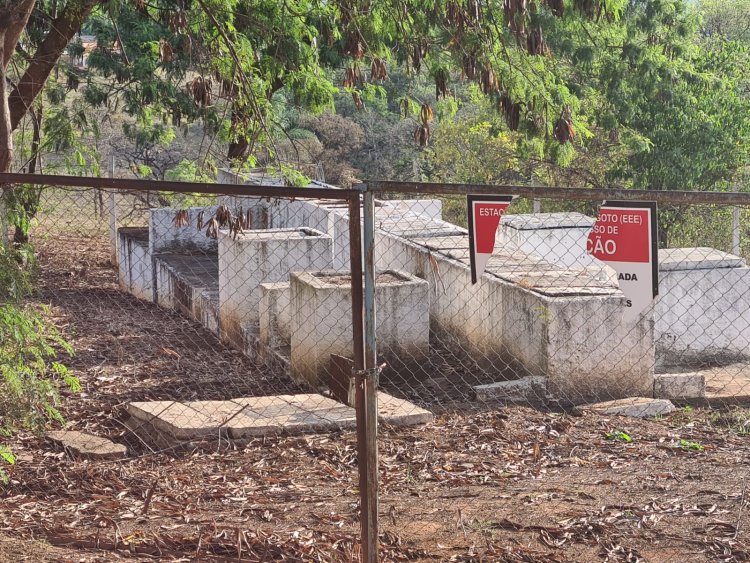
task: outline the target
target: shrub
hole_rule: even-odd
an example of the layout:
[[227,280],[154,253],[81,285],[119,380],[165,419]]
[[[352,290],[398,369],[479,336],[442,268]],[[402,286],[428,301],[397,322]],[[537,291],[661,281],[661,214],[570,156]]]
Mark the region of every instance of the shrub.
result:
[[[31,271],[33,267],[33,254],[29,247],[14,248],[0,242],[0,437],[8,438],[21,429],[40,433],[50,421],[63,422],[59,409],[60,390],[64,387],[74,392],[80,390],[80,383],[57,358],[62,354],[73,355],[73,349],[60,333],[46,318],[47,308],[22,303],[31,290]],[[7,482],[7,474],[3,466],[12,465],[15,459],[10,449],[0,442],[0,481]]]

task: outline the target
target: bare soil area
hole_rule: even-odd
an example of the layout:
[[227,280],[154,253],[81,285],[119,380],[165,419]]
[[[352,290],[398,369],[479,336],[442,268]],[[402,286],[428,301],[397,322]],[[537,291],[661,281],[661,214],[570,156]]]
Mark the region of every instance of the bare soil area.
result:
[[[158,449],[134,439],[123,423],[125,403],[135,400],[228,398],[304,391],[289,381],[254,365],[192,321],[118,291],[105,240],[71,236],[48,238],[40,243],[40,301],[50,305],[52,316],[78,351],[67,363],[82,382],[84,392],[66,397],[64,408],[68,428],[89,432],[128,445],[129,457],[116,461],[77,461],[41,437],[21,435],[12,445],[19,459],[0,497],[0,561],[109,561],[123,559],[227,561],[352,561],[358,559],[357,472],[355,433],[351,432],[259,438],[240,448],[216,439],[187,452]],[[519,407],[475,410],[470,403],[453,403],[431,424],[413,428],[381,427],[380,453],[382,561],[477,561],[572,562],[605,561],[750,561],[750,493],[746,492],[750,459],[750,411],[681,410],[660,420],[636,420],[578,412],[547,412]]]

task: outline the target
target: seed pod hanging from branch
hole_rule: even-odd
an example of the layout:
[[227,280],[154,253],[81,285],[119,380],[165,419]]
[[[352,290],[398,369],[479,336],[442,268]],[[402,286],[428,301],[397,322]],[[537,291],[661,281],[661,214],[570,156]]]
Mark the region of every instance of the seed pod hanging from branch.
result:
[[184,209],[179,209],[174,218],[173,223],[176,227],[181,228],[189,225],[189,218],[188,211]]
[[476,78],[477,74],[477,59],[476,52],[472,50],[472,52],[465,54],[462,61],[462,75],[467,79],[472,80]]
[[190,83],[189,92],[198,107],[210,107],[212,104],[212,89],[213,83],[211,79],[203,76],[198,76]]
[[359,30],[355,28],[350,30],[347,34],[344,50],[344,54],[358,60],[364,56],[364,42],[361,34]]
[[411,104],[408,98],[409,97],[405,97],[399,102],[399,106],[401,117],[405,118],[409,116],[411,112]]
[[362,111],[365,107],[363,102],[359,93],[353,90],[352,94],[352,98],[355,106],[358,111]]
[[220,227],[226,227],[232,219],[232,215],[231,211],[227,205],[222,205],[218,207],[214,217],[217,221]]
[[491,66],[488,63],[481,71],[479,80],[481,89],[484,94],[490,94],[499,90],[499,82],[495,73]]
[[466,22],[469,27],[476,27],[480,25],[481,21],[481,17],[480,4],[479,0],[467,0],[466,18]]
[[362,73],[357,64],[356,64],[346,70],[344,74],[343,85],[346,88],[355,88],[363,84],[364,80]]
[[573,8],[581,12],[589,19],[596,19],[600,16],[602,7],[600,1],[596,0],[573,0]]
[[508,127],[511,131],[517,131],[520,123],[521,105],[517,103],[511,104],[505,116]]
[[163,64],[167,64],[173,61],[174,57],[174,52],[172,47],[170,43],[165,40],[160,40],[160,59]]
[[371,64],[371,80],[375,81],[376,80],[384,81],[388,78],[388,74],[386,62],[380,58],[374,58]]
[[447,3],[445,12],[446,16],[446,20],[448,24],[455,26],[462,27],[464,23],[464,11],[461,7],[457,1],[452,0]]
[[427,53],[427,43],[423,40],[419,40],[413,47],[409,49],[410,54],[411,58],[411,66],[416,75],[421,71],[422,62]]
[[555,122],[553,134],[556,140],[563,144],[573,139],[576,134],[572,124],[572,118],[570,106],[567,106],[562,110],[560,118]]
[[188,24],[186,13],[182,10],[179,10],[171,15],[169,19],[169,28],[172,33],[179,34],[184,33],[187,28]]
[[420,147],[424,147],[428,145],[430,137],[430,129],[428,124],[422,124],[416,128],[414,134],[414,138],[417,143]]
[[507,27],[514,33],[519,40],[525,33],[525,23],[527,15],[527,4],[526,0],[504,0],[503,7],[504,15]]
[[528,54],[533,56],[545,54],[546,48],[541,27],[536,27],[531,29],[527,37],[527,50]]
[[549,8],[553,14],[558,17],[563,17],[564,13],[564,0],[544,0],[544,2]]
[[436,100],[445,99],[448,95],[449,92],[448,88],[449,74],[447,70],[442,68],[440,68],[435,71],[436,99]]

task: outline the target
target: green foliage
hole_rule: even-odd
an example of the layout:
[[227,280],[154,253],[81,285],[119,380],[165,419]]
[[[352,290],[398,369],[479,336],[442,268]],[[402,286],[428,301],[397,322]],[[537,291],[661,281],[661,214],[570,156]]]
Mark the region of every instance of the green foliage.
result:
[[620,441],[620,442],[629,443],[633,441],[633,438],[627,433],[623,431],[619,430],[613,430],[607,433],[606,433],[605,437],[609,440]]
[[737,41],[750,46],[750,0],[734,0],[730,2],[723,0],[701,0],[698,4],[698,10],[702,17],[702,29],[705,34],[715,37],[720,37],[732,41]]
[[18,302],[31,292],[31,275],[35,265],[33,250],[27,245],[15,247],[0,241],[0,303],[11,302]]
[[[60,398],[60,390],[63,386],[73,392],[80,391],[80,383],[57,358],[60,353],[73,354],[73,350],[57,330],[44,316],[49,312],[43,308],[8,303],[0,307],[0,432],[7,437],[22,429],[40,433],[49,422],[64,422],[58,409]],[[0,481],[6,477],[0,466]],[[8,448],[4,446],[2,451],[9,452]],[[11,459],[4,455],[5,460]]]
[[441,121],[434,134],[431,147],[425,153],[431,173],[431,179],[437,181],[459,181],[469,183],[503,183],[508,177],[508,172],[517,168],[516,140],[503,126],[499,117],[489,111],[489,102],[467,107],[457,112],[455,116]]
[[706,448],[699,442],[686,440],[681,438],[678,444],[678,447],[685,451],[698,452],[703,452]]
[[305,187],[309,185],[311,181],[311,179],[297,170],[293,166],[288,166],[282,163],[279,167],[272,167],[268,172],[273,176],[281,177],[287,186],[300,187]]
[[736,407],[731,409],[722,411],[716,411],[711,414],[711,423],[715,426],[733,431],[743,436],[750,435],[750,412],[746,409]]
[[[31,223],[39,208],[40,203],[41,191],[38,187],[28,184],[23,184],[14,187],[12,190],[7,190],[2,196],[2,205],[9,223],[15,225],[17,230],[24,235],[28,235]],[[16,252],[23,251],[23,258],[28,259],[34,255],[28,247],[23,248],[17,248]]]
[[[73,355],[73,349],[46,317],[48,312],[46,308],[24,305],[22,301],[31,291],[31,277],[34,267],[33,252],[29,246],[14,247],[0,241],[0,435],[8,437],[19,430],[41,431],[49,421],[62,422],[62,417],[58,409],[61,386],[74,392],[80,390],[80,383],[57,358],[61,354]],[[8,478],[2,464],[14,464],[14,458],[8,447],[0,443],[0,482]]]
[[182,160],[178,165],[166,172],[165,176],[165,180],[172,181],[211,183],[215,181],[213,176],[206,174],[198,165],[195,161],[189,160]]

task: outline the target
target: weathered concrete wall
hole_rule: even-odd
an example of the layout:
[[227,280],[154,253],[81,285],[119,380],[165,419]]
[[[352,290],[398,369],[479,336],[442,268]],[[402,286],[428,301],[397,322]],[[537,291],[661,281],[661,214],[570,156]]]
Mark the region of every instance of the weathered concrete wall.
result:
[[417,215],[426,218],[438,220],[442,220],[442,200],[436,199],[407,199],[403,200],[388,200],[382,202],[383,206],[391,208],[400,213]]
[[379,231],[376,235],[376,259],[378,268],[398,268],[424,278],[429,282],[431,294],[431,324],[435,333],[447,332],[469,350],[472,357],[486,368],[489,364],[498,366],[498,378],[507,377],[501,371],[509,368],[518,375],[539,375],[547,377],[548,391],[561,401],[582,402],[604,398],[653,394],[653,318],[645,314],[634,326],[623,324],[624,298],[612,284],[599,281],[585,271],[573,274],[569,270],[556,267],[540,259],[499,250],[488,264],[488,271],[475,287],[471,285],[468,263],[468,237],[458,236],[407,239]]
[[291,319],[292,315],[291,304],[291,295],[290,282],[265,283],[260,285],[261,296],[259,306],[259,336],[262,356],[265,350],[274,349],[289,345],[291,340]]
[[200,321],[203,326],[217,336],[220,334],[219,317],[219,299],[218,290],[213,289],[203,290],[200,296]]
[[570,267],[589,266],[596,262],[586,252],[586,241],[588,233],[595,223],[595,219],[579,213],[571,212],[523,214],[504,215],[500,231],[504,241],[513,245],[528,254],[532,254],[554,263]]
[[653,315],[651,311],[643,314],[636,323],[624,323],[625,298],[621,295],[556,297],[544,299],[547,309],[541,311],[548,343],[546,357],[547,365],[548,393],[563,403],[574,404],[610,398],[641,397],[652,396],[654,381]]
[[698,366],[714,363],[729,363],[750,358],[750,270],[742,258],[710,248],[660,249],[660,294],[656,303],[656,342],[657,358],[660,365],[669,366]]
[[[376,202],[375,219],[377,230],[387,232],[394,236],[406,238],[415,237],[436,237],[458,235],[467,235],[466,230],[445,221],[419,216],[407,209],[411,208],[394,204],[391,200],[390,201]],[[334,245],[335,250],[334,259],[334,268],[345,270],[350,269],[349,228],[349,218],[347,209],[333,209]],[[397,200],[395,204],[401,204]]]
[[126,291],[138,298],[153,302],[153,265],[151,255],[149,251],[148,228],[130,227],[121,227],[118,231],[119,244],[117,249],[118,255],[117,259],[119,284],[122,290]]
[[[351,283],[349,277],[333,271],[325,272],[297,272],[290,275],[292,320],[291,333],[291,374],[295,379],[316,385],[325,381],[329,372],[330,356],[334,354],[351,357],[353,353]],[[376,284],[377,331],[378,351],[385,355],[392,354],[397,356],[403,361],[412,360],[417,362],[429,353],[429,296],[427,282],[403,272],[382,272],[392,278]]]
[[602,280],[616,281],[616,271],[590,256],[586,251],[587,235],[595,223],[595,219],[579,213],[572,212],[556,213],[504,215],[499,233],[503,244],[510,245],[529,255],[537,256],[550,263],[568,268],[585,268]]
[[149,247],[152,254],[168,252],[194,252],[215,253],[217,245],[215,240],[205,236],[204,230],[198,231],[197,226],[198,215],[203,212],[205,224],[215,214],[217,206],[197,207],[187,209],[189,221],[187,225],[180,227],[176,226],[174,222],[175,217],[179,210],[175,208],[160,208],[150,210],[149,227]]
[[196,255],[182,254],[162,254],[154,256],[156,287],[156,301],[161,306],[174,309],[197,321],[202,321],[202,292],[216,288],[218,277],[218,265],[216,256],[200,254]]
[[305,228],[248,231],[235,238],[226,231],[220,231],[218,236],[219,262],[220,323],[223,337],[242,346],[242,339],[239,328],[242,323],[259,323],[260,283],[286,281],[292,271],[317,271],[330,268],[332,264],[332,242],[330,237],[316,230]]
[[173,281],[172,271],[167,263],[155,257],[154,262],[155,296],[155,302],[162,307],[170,309],[175,309]]
[[[581,216],[569,225],[561,221],[559,233],[510,233],[519,238],[511,244],[501,245],[487,265],[487,272],[474,287],[470,282],[468,238],[466,231],[454,225],[416,214],[406,203],[379,202],[376,212],[375,260],[377,270],[401,270],[426,280],[428,284],[431,328],[443,342],[471,352],[471,358],[486,365],[497,365],[499,380],[511,376],[536,375],[545,377],[548,390],[561,402],[580,402],[638,395],[652,396],[654,359],[653,318],[650,313],[642,315],[635,324],[623,324],[624,298],[610,275],[601,275],[603,267],[585,255],[585,238],[592,220]],[[349,222],[346,208],[319,202],[304,202],[305,206],[319,207],[328,214],[329,234],[332,217],[335,269],[349,269]],[[285,225],[305,214],[298,209],[290,208],[274,215],[273,224],[277,221]],[[292,279],[292,306],[304,314],[304,299],[295,300],[295,283]],[[292,320],[292,355],[295,348],[295,314]],[[573,251],[559,255],[561,245],[573,245]],[[327,362],[331,351],[326,351],[320,362]],[[297,365],[304,365],[305,360],[300,356]]]

